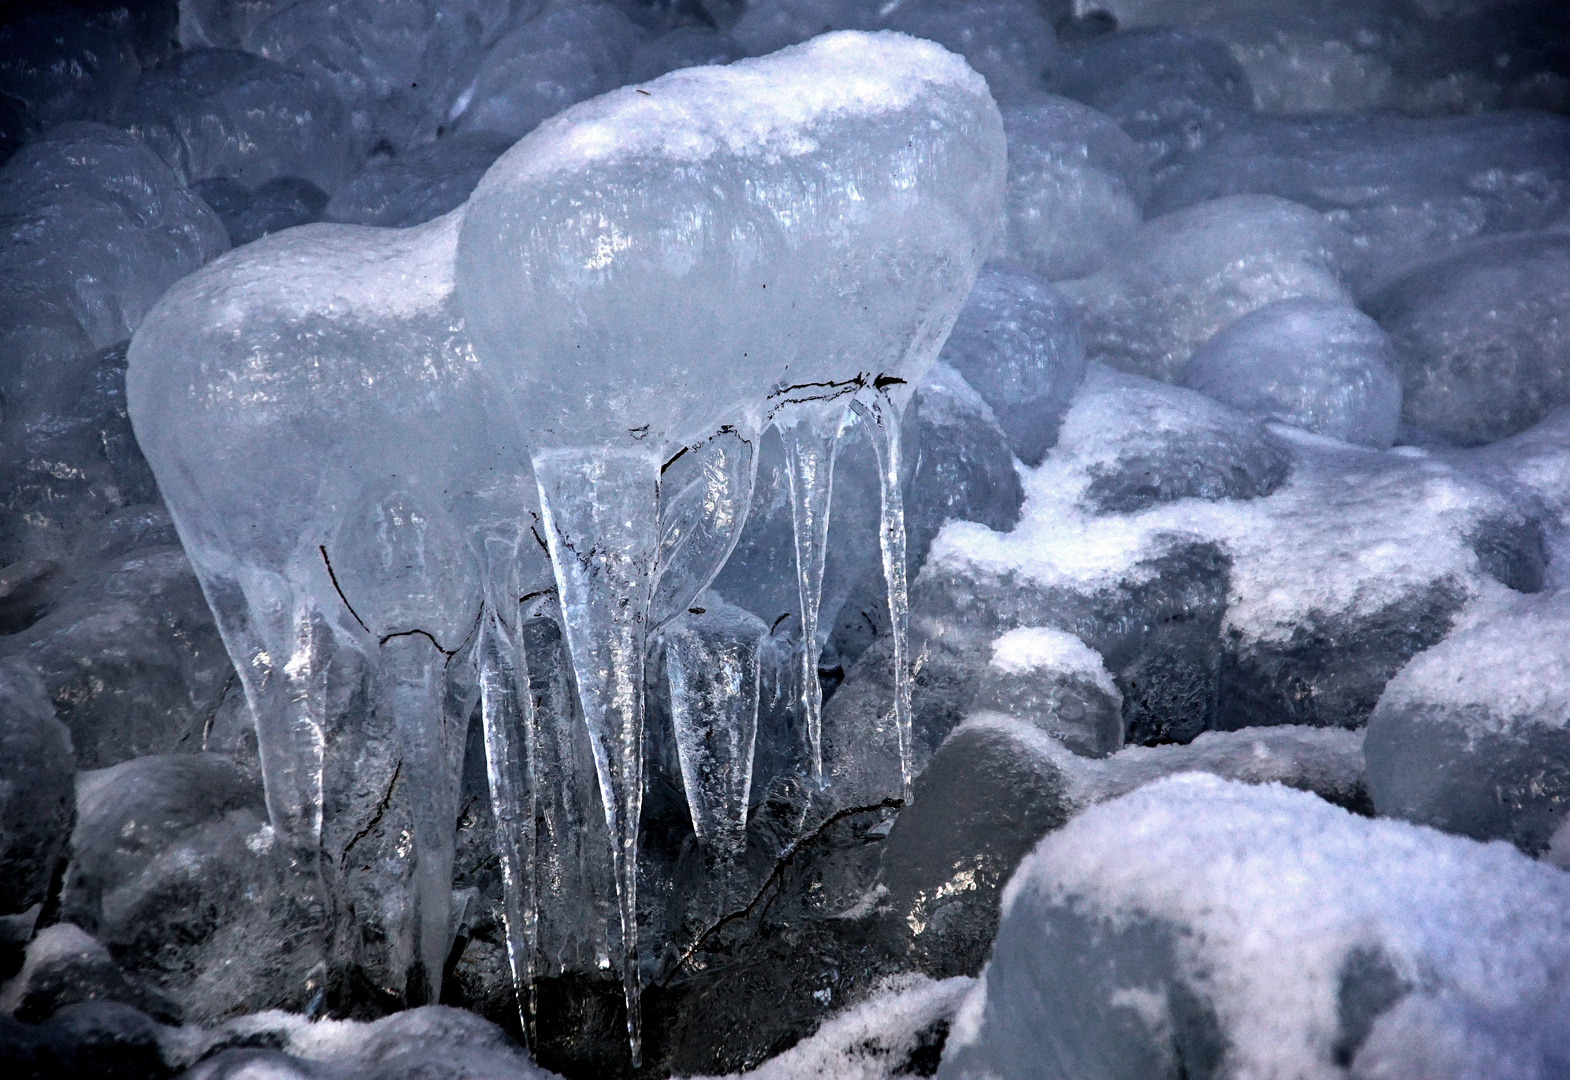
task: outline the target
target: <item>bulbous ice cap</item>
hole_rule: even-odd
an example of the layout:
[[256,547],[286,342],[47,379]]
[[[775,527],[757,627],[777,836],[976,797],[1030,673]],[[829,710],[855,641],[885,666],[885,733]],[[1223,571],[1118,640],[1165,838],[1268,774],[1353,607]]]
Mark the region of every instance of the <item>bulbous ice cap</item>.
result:
[[540,126],[493,165],[469,202],[458,243],[457,292],[478,352],[534,448],[620,446],[665,453],[729,426],[754,430],[780,402],[869,385],[883,374],[912,380],[929,366],[973,282],[997,219],[1007,164],[1001,122],[983,80],[960,58],[931,43],[896,34],[846,32],[729,66],[686,69],[585,102]]

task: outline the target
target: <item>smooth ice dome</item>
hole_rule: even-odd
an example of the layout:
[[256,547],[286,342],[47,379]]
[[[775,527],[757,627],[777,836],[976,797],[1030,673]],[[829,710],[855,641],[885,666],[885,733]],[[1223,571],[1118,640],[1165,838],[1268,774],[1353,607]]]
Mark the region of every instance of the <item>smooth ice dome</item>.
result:
[[[1515,1077],[1550,1075],[1564,1051],[1548,1017],[1563,1016],[1566,1002],[1556,988],[1570,964],[1570,879],[1501,845],[1485,846],[1401,823],[1363,820],[1305,793],[1189,775],[1167,779],[1085,812],[1041,843],[1010,881],[991,964],[954,1021],[939,1077],[1177,1076],[1200,1067],[1209,1076],[1329,1078],[1356,1076],[1425,1077],[1420,1055],[1462,1029],[1473,1040],[1511,1050]],[[1374,1072],[1364,1051],[1386,1064]]]
[[1366,446],[1388,449],[1396,435],[1401,413],[1401,387],[1389,338],[1376,322],[1352,306],[1334,301],[1296,299],[1277,301],[1238,319],[1201,346],[1183,369],[1181,383],[1247,413],[1293,425],[1315,433]]
[[532,446],[673,447],[705,438],[727,423],[757,424],[770,392],[890,374],[905,355],[929,367],[958,310],[995,223],[1003,163],[1002,130],[984,82],[955,55],[900,35],[831,34],[760,60],[674,72],[644,87],[619,90],[554,117],[497,161],[470,199],[458,250],[458,288],[476,345],[511,389]]

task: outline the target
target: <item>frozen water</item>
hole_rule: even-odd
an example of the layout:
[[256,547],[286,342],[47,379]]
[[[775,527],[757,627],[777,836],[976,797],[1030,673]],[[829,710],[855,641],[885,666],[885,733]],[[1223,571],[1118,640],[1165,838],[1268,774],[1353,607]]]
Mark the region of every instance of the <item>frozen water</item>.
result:
[[664,460],[727,429],[754,440],[773,408],[830,414],[861,388],[909,385],[931,365],[974,278],[995,221],[1004,172],[1001,124],[982,81],[950,53],[897,35],[832,35],[765,60],[685,70],[585,103],[544,124],[494,165],[468,204],[458,249],[458,287],[477,347],[532,454],[580,697],[595,749],[613,849],[624,930],[623,975],[634,1054],[638,1057],[635,866],[641,801],[644,649],[659,548],[659,474]]
[[1413,658],[1391,681],[1369,721],[1368,755],[1371,792],[1378,812],[1479,839],[1508,839],[1532,856],[1544,854],[1570,806],[1570,779],[1564,764],[1570,751],[1570,680],[1566,679],[1567,631],[1570,627],[1570,596],[1516,597],[1499,610],[1482,614],[1441,643]]
[[878,7],[878,25],[936,42],[961,55],[986,79],[993,98],[1003,105],[1029,99],[1041,93],[1045,71],[1059,58],[1056,38],[1043,5],[1026,0],[966,0],[961,5],[932,0],[897,0]]
[[356,168],[359,158],[352,140],[344,138],[348,115],[332,90],[324,83],[263,58],[234,50],[197,50],[180,54],[165,66],[145,74],[116,115],[116,121],[158,153],[186,184],[211,178],[228,178],[253,189],[281,175],[308,179],[330,193],[338,188]]
[[1570,303],[1570,235],[1550,233],[1479,243],[1442,260],[1415,269],[1368,300],[1367,308],[1392,336],[1404,390],[1403,420],[1463,445],[1474,445],[1519,433],[1570,399],[1570,370],[1563,360],[1570,345],[1570,331],[1563,314]]
[[1239,410],[1330,437],[1380,449],[1388,448],[1395,439],[1401,414],[1401,387],[1390,339],[1375,321],[1348,304],[1327,300],[1295,299],[1273,302],[1231,323],[1198,349],[1183,369],[1181,382]]
[[0,917],[18,916],[47,899],[56,861],[60,858],[76,806],[71,776],[75,764],[69,731],[56,718],[43,682],[35,672],[13,661],[0,666],[0,789],[0,838],[0,881],[4,882],[0,897]]
[[432,143],[418,146],[397,155],[372,157],[328,202],[323,213],[328,220],[367,225],[406,227],[423,223],[452,210],[465,201],[490,165],[515,141],[510,137],[482,133],[473,135],[452,135]]
[[994,640],[991,661],[977,691],[974,707],[978,710],[1005,713],[1039,726],[1075,753],[1098,758],[1121,750],[1123,743],[1122,696],[1099,655],[1074,635],[1041,627],[1017,627]]
[[[491,411],[452,294],[452,258],[459,221],[451,216],[406,232],[320,225],[288,231],[246,246],[172,289],[132,343],[127,393],[135,428],[206,593],[255,715],[271,820],[290,847],[309,893],[322,831],[327,678],[341,650],[358,651],[379,667],[378,713],[390,719],[422,793],[414,797],[420,929],[406,928],[430,979],[445,959],[455,797],[469,708],[447,697],[448,675],[462,676],[452,657],[471,637],[480,607],[480,580],[468,545],[528,518],[531,489],[522,450],[506,442],[506,428]],[[265,463],[295,462],[283,471]]]
[[1108,117],[1076,102],[1042,96],[1040,100],[1004,106],[1003,115],[1009,146],[1009,175],[1006,214],[996,254],[1054,281],[1087,276],[1105,267],[1113,253],[1126,245],[1139,226],[1150,181],[1145,153]]
[[[1525,1017],[1556,1004],[1570,968],[1570,879],[1501,845],[1483,846],[1398,822],[1368,821],[1300,792],[1189,775],[1157,782],[1121,799],[1090,809],[1045,840],[1022,865],[1006,890],[994,959],[953,1023],[939,1077],[1177,1075],[1184,1067],[1217,1076],[1337,1077],[1364,1074],[1359,1050],[1375,1029],[1413,1056],[1447,1033],[1457,1011],[1476,1014],[1474,1037],[1489,1038],[1485,1018],[1511,1013]],[[1553,1025],[1522,1031],[1521,1046],[1543,1058],[1558,1051]],[[1428,1075],[1398,1065],[1393,1077]]]
[[350,132],[363,150],[374,150],[382,143],[397,151],[434,138],[444,131],[488,50],[513,27],[543,6],[535,0],[418,0],[392,4],[378,0],[298,0],[278,8],[246,35],[239,46],[330,84],[350,112]]
[[732,860],[744,850],[758,717],[760,648],[769,628],[761,620],[711,592],[700,594],[694,607],[664,630],[666,672],[670,686],[672,717],[686,795],[696,837],[706,850],[723,859]]
[[1341,275],[1351,252],[1346,234],[1307,207],[1269,196],[1233,196],[1178,210],[1145,223],[1102,272],[1066,287],[1085,307],[1084,331],[1088,356],[1132,373],[1174,380],[1195,349],[1232,321],[1272,301],[1296,297],[1351,302]]
[[952,367],[983,398],[1007,436],[1014,454],[1027,465],[1037,465],[1056,439],[1058,427],[1083,376],[1085,360],[1077,313],[1064,295],[1038,276],[1002,262],[985,265],[942,351],[940,361]]
[[1570,119],[1548,114],[1521,111],[1429,119],[1382,116],[1342,116],[1295,119],[1255,116],[1230,119],[1226,128],[1167,170],[1151,195],[1151,212],[1161,213],[1209,199],[1244,193],[1268,194],[1291,199],[1322,212],[1347,232],[1355,245],[1348,273],[1360,296],[1375,291],[1415,264],[1455,252],[1472,239],[1543,227],[1563,217],[1570,208]]
[[515,28],[491,46],[473,78],[455,102],[448,118],[454,131],[489,132],[518,138],[565,108],[620,86],[625,81],[633,50],[642,42],[642,32],[620,9],[609,3],[582,2],[552,8]]

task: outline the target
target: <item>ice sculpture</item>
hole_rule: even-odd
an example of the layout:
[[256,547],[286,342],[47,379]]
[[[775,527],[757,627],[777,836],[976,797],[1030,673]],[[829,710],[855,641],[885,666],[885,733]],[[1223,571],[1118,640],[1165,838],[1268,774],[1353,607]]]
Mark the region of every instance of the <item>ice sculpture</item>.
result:
[[[526,682],[520,602],[548,572],[531,527],[542,533],[598,775],[622,925],[621,956],[634,1058],[638,1052],[637,832],[641,808],[644,666],[652,631],[688,610],[733,548],[749,504],[759,431],[775,417],[801,416],[831,433],[853,400],[882,426],[884,471],[897,480],[899,404],[942,345],[991,240],[1005,172],[1001,123],[980,77],[943,49],[894,34],[831,36],[765,60],[682,72],[584,104],[545,124],[498,161],[463,208],[410,230],[328,225],[292,229],[243,248],[175,286],[150,316],[131,347],[128,397],[137,432],[208,596],[256,717],[270,816],[291,851],[325,966],[333,909],[321,857],[329,677],[346,649],[363,655],[380,716],[395,728],[408,774],[414,881],[406,925],[388,928],[431,994],[447,947],[456,796],[468,713],[479,700],[508,891],[508,948],[522,992],[535,964],[535,807],[551,781]],[[733,634],[741,679],[713,691],[703,722],[734,724],[733,777],[746,757],[746,634]],[[885,480],[885,552],[896,597],[904,595],[898,486]],[[733,847],[745,780],[734,779],[712,836]]]
[[638,1057],[636,859],[641,800],[644,663],[660,547],[659,470],[676,452],[727,429],[752,442],[772,411],[845,406],[856,392],[899,386],[932,362],[973,280],[998,214],[1005,161],[1001,123],[983,81],[951,53],[898,35],[831,34],[770,57],[724,67],[688,69],[584,103],[543,124],[498,161],[470,198],[459,242],[457,288],[478,352],[531,451],[580,699],[594,745],[613,850],[623,930],[623,971],[634,1057]]

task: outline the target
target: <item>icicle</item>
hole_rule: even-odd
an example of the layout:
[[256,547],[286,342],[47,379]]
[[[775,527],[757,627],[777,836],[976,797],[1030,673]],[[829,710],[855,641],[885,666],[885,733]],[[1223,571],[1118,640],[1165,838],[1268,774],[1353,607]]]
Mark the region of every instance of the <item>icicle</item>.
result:
[[666,463],[662,476],[661,541],[657,584],[652,605],[654,620],[651,632],[685,612],[696,596],[711,584],[738,542],[750,508],[757,467],[757,432],[726,432]]
[[666,671],[670,689],[672,719],[683,781],[696,838],[705,851],[729,864],[745,850],[747,817],[758,719],[760,647],[769,630],[759,618],[706,592],[699,599],[700,608],[672,623],[666,631]]
[[535,887],[537,782],[534,774],[538,745],[533,699],[528,686],[528,670],[515,628],[518,606],[513,571],[518,543],[490,536],[485,540],[486,596],[477,651],[488,782],[502,870],[506,944],[522,1030],[529,1045],[534,1045],[538,906]]
[[883,392],[876,392],[866,404],[858,398],[853,407],[873,421],[872,434],[878,456],[881,496],[880,542],[890,616],[894,672],[894,714],[900,760],[903,798],[908,802],[912,796],[912,679],[908,655],[909,615],[907,571],[907,548],[901,482],[901,439],[902,411]]
[[414,989],[423,990],[425,1002],[437,1002],[441,973],[449,948],[450,913],[458,787],[461,770],[462,739],[452,737],[445,713],[447,656],[426,632],[412,631],[389,636],[381,645],[381,709],[390,717],[403,749],[402,773],[407,779],[414,848],[413,889],[413,931],[414,957],[421,982],[414,981]]
[[304,908],[304,923],[312,928],[318,960],[312,964],[304,995],[309,1013],[320,1009],[326,985],[331,909],[321,858],[327,686],[331,638],[325,618],[314,608],[299,604],[280,631],[293,638],[293,649],[279,666],[265,650],[255,649],[245,684],[255,723],[269,820],[287,846],[295,886],[294,900]]
[[638,839],[643,783],[644,667],[648,621],[659,543],[659,459],[636,451],[574,448],[538,453],[534,459],[548,541],[581,707],[594,749],[611,848],[622,927],[622,974],[628,1010],[628,1033],[634,1066],[641,1064],[640,978],[638,960],[636,897]]
[[775,420],[784,443],[789,480],[801,621],[800,684],[800,708],[807,732],[811,781],[820,789],[824,784],[821,723],[822,691],[817,672],[819,654],[818,621],[825,563],[835,449],[846,410],[842,402],[792,406]]

